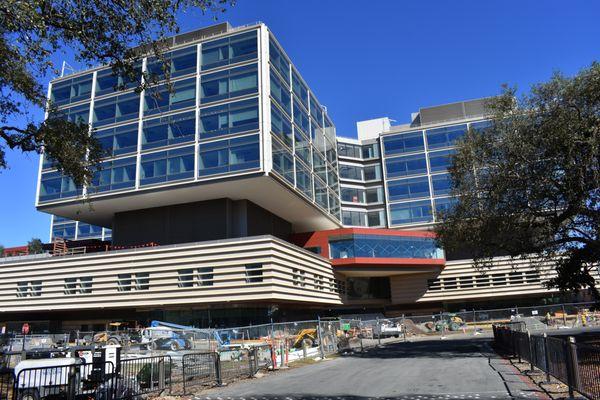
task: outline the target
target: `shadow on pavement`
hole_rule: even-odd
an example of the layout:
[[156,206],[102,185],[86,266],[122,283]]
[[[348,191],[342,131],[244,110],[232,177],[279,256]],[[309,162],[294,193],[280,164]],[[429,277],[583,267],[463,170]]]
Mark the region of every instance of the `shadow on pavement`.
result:
[[387,344],[381,347],[366,349],[362,352],[347,353],[346,357],[369,358],[391,359],[392,358],[440,358],[444,359],[455,358],[482,357],[482,353],[489,357],[492,354],[484,348],[484,343],[489,342],[489,339],[479,339],[473,338],[471,339],[439,340],[441,339],[433,340]]
[[536,396],[511,397],[504,393],[489,392],[491,393],[464,393],[442,394],[398,394],[394,396],[378,397],[368,397],[349,395],[344,395],[326,396],[311,394],[295,395],[297,394],[273,395],[247,396],[242,397],[210,396],[194,396],[193,399],[200,400],[376,400],[446,400],[481,400],[504,399],[512,399],[516,398],[523,399],[531,398],[536,399]]

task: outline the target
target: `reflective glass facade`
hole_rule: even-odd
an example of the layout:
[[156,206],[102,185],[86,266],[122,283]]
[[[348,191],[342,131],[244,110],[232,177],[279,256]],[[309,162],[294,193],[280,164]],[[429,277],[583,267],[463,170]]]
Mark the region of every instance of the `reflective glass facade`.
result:
[[437,247],[434,239],[425,237],[413,237],[378,235],[365,235],[355,234],[348,237],[330,238],[329,242],[330,250],[330,258],[334,259],[351,258],[421,258],[428,259],[437,258],[439,259],[444,258],[443,251]]
[[[165,54],[167,72],[160,60],[150,57],[140,61],[138,81],[115,75],[109,67],[57,79],[51,83],[50,100],[58,107],[57,116],[71,121],[89,125],[105,151],[105,158],[90,187],[76,188],[71,181],[54,170],[51,160],[43,160],[38,204],[76,198],[87,193],[93,195],[139,190],[186,181],[197,181],[237,175],[247,172],[272,171],[274,177],[281,177],[292,189],[326,213],[341,219],[335,127],[324,109],[276,40],[262,24],[179,45]],[[143,71],[158,81],[140,94],[134,90],[142,81]],[[262,146],[268,133],[271,137],[269,149]],[[166,71],[171,78],[172,91],[166,83]],[[263,132],[263,118],[270,122]],[[268,54],[268,58],[261,60],[261,54]]]

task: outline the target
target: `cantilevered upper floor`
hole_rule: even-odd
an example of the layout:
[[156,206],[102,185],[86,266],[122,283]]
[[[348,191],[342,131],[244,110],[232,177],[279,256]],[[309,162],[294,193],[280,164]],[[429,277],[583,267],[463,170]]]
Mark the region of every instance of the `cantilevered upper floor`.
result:
[[[45,158],[41,160],[36,205],[39,210],[111,229],[115,214],[218,199],[247,200],[290,223],[293,231],[332,229],[340,226],[340,210],[337,153],[334,124],[268,28],[262,23],[233,28],[226,23],[173,37],[167,57],[173,91],[168,90],[161,63],[150,55],[139,60],[140,81],[129,82],[125,77],[114,75],[109,67],[103,66],[54,79],[50,84],[48,100],[58,108],[58,115],[71,121],[89,124],[91,132],[101,143],[107,154],[89,186],[79,187],[55,169],[52,160]],[[162,81],[156,86],[138,93],[134,90],[143,80],[142,71],[157,74]],[[115,90],[116,85],[125,85],[125,90]]]

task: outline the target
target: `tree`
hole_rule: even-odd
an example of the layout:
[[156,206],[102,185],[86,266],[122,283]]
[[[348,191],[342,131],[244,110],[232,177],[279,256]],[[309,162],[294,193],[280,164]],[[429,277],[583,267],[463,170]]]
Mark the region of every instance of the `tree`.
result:
[[29,254],[38,254],[43,253],[44,250],[42,241],[38,238],[32,238],[28,243],[27,245]]
[[599,224],[600,215],[600,64],[594,63],[573,77],[566,77],[556,72],[548,82],[534,85],[529,93],[517,98],[515,90],[505,87],[502,94],[488,101],[487,106],[491,119],[491,125],[488,129],[470,130],[459,144],[450,171],[456,203],[443,216],[443,223],[435,227],[440,244],[449,251],[467,247],[471,250],[478,267],[489,267],[493,256],[501,254],[517,259],[525,258],[537,265],[552,262],[558,275],[547,284],[564,292],[589,288],[596,299],[600,298],[594,280],[600,278],[596,265],[600,260]]
[[0,256],[1,258],[4,254],[5,248],[3,245],[0,245]]
[[[186,9],[197,8],[204,13],[211,11],[215,16],[236,0],[112,0],[108,1],[54,0],[3,0],[0,5],[0,168],[6,168],[5,148],[19,149],[25,152],[44,152],[67,175],[78,185],[89,183],[102,155],[102,150],[97,140],[88,134],[89,128],[87,122],[70,122],[63,119],[52,104],[47,104],[44,82],[48,80],[49,73],[59,73],[51,58],[67,48],[73,49],[77,61],[86,66],[101,64],[110,65],[114,74],[136,82],[141,81],[136,65],[140,57],[146,53],[155,56],[163,62],[163,69],[168,80],[168,62],[162,54],[166,47],[166,37],[179,31],[175,14]],[[40,108],[49,111],[48,120],[37,123],[31,115],[31,108]],[[146,81],[135,89],[139,91],[156,82],[156,75],[145,74]]]

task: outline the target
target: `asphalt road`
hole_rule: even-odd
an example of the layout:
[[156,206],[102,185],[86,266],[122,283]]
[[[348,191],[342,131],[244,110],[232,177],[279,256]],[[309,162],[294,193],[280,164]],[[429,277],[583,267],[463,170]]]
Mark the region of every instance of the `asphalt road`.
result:
[[345,356],[264,376],[264,378],[240,381],[225,387],[209,390],[196,399],[225,400],[231,398],[247,400],[293,400],[298,399],[331,400],[369,400],[376,398],[420,400],[536,398],[537,394],[527,390],[520,378],[513,380],[518,387],[509,388],[503,376],[516,375],[512,369],[499,373],[501,368],[510,368],[492,352],[488,345],[489,339],[470,339],[435,340],[392,344],[360,354]]

